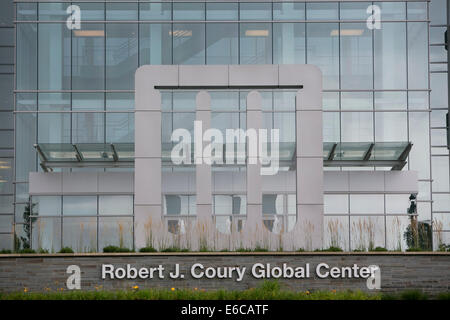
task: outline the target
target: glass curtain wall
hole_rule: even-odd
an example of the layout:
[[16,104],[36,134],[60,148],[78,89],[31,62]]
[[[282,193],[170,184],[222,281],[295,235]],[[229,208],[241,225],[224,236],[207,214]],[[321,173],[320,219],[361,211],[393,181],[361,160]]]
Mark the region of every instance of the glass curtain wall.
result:
[[[441,37],[445,8],[441,8],[438,0],[432,0],[428,8],[428,2],[364,2],[226,2],[119,2],[72,2],[82,9],[81,30],[69,30],[65,27],[68,3],[36,3],[16,2],[17,29],[15,125],[16,129],[15,193],[17,234],[25,232],[17,225],[24,222],[23,213],[27,210],[28,172],[41,170],[32,144],[39,142],[133,142],[134,132],[134,72],[139,65],[149,64],[280,64],[303,63],[318,65],[323,73],[324,141],[329,142],[379,142],[410,141],[414,144],[405,170],[417,170],[419,174],[418,212],[420,221],[427,224],[434,220],[438,221],[435,226],[444,242],[448,240],[449,185],[448,152],[443,148],[445,137],[443,115],[447,106],[446,73],[442,70],[446,56]],[[397,206],[395,211],[377,212],[377,218],[356,208],[352,212],[350,199],[349,209],[344,213],[326,213],[327,219],[342,226],[341,237],[345,238],[347,248],[354,249],[360,246],[351,234],[359,223],[374,224],[384,232],[374,241],[377,245],[390,247],[395,241],[388,230],[392,219],[407,220],[404,206]],[[381,29],[367,29],[368,6],[373,4],[381,8]],[[428,10],[433,24],[430,30],[430,46],[428,51]],[[332,198],[330,207],[337,207],[343,200]],[[400,223],[401,234],[406,231],[404,224]],[[173,111],[173,122],[179,116]],[[401,202],[410,195],[402,195]],[[325,232],[329,233],[326,221]]]

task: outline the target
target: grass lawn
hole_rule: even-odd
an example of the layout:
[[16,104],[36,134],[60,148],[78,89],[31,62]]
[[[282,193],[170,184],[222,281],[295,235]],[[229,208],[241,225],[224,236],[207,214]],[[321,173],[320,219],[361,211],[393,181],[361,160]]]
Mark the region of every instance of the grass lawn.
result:
[[[129,290],[109,291],[98,290],[94,291],[66,291],[60,290],[56,291],[36,292],[28,292],[26,289],[22,292],[0,294],[0,300],[397,300],[423,300],[431,298],[418,291],[408,291],[395,295],[376,293],[368,293],[360,291],[338,291],[334,290],[328,291],[295,291],[282,289],[277,281],[266,281],[259,287],[240,291],[222,290],[216,290],[208,291],[196,288],[192,289],[141,289],[136,286]],[[450,300],[450,293],[446,292],[432,298],[439,299]]]

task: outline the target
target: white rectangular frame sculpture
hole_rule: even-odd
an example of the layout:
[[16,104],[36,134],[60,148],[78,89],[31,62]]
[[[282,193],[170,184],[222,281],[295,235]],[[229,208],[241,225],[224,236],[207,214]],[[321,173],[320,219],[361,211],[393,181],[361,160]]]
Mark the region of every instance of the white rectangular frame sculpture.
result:
[[[149,245],[160,247],[167,244],[170,239],[162,218],[162,204],[161,185],[162,181],[161,158],[161,96],[159,88],[194,88],[200,91],[216,88],[244,88],[248,89],[273,88],[300,88],[296,95],[296,113],[297,131],[296,136],[297,192],[297,223],[293,230],[283,235],[282,243],[275,244],[288,250],[321,248],[323,239],[323,181],[322,116],[322,72],[314,65],[200,65],[196,66],[180,65],[145,65],[136,70],[135,81],[135,244],[136,249]],[[253,189],[247,188],[248,199],[259,199],[248,204],[248,214],[244,234],[243,245],[247,247],[258,245],[262,236],[250,237],[251,228],[262,222],[261,202],[261,187],[247,182]],[[203,219],[203,223],[210,224],[212,215],[211,190],[211,171],[197,164],[196,172],[197,180],[202,182],[202,188],[197,188],[197,198],[203,200],[197,206],[197,219]],[[210,114],[210,102],[209,94],[197,95],[197,117],[207,122],[207,118]],[[260,98],[247,99],[248,111],[255,115],[250,121],[253,128],[257,129],[258,121],[253,120],[261,117]],[[251,169],[247,173],[247,181],[261,181],[256,175],[259,171]],[[197,250],[204,239],[191,240],[192,250]],[[206,240],[211,239],[211,235],[206,235]]]

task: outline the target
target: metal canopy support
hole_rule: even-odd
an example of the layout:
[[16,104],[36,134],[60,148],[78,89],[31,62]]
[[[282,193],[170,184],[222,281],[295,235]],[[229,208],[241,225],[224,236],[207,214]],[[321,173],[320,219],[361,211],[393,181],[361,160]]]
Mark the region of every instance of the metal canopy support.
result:
[[363,158],[363,161],[368,161],[370,159],[372,152],[373,149],[375,144],[373,143],[371,143]]
[[77,145],[72,145],[76,153],[76,157],[78,161],[79,162],[83,161],[83,159],[82,155],[76,146]]
[[114,145],[112,144],[110,145],[113,153],[113,157],[114,161],[119,161],[119,158],[116,150]]
[[337,145],[337,143],[334,143],[333,147],[331,149],[327,159],[329,161],[333,160],[334,156],[335,156],[335,152]]

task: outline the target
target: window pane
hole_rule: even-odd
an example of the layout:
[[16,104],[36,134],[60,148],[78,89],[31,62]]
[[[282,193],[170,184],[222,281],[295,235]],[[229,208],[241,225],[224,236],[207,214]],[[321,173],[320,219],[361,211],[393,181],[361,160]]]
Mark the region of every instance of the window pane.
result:
[[373,141],[373,114],[369,112],[345,112],[341,114],[341,118],[342,142],[366,142]]
[[371,4],[372,3],[362,2],[358,2],[352,3],[342,2],[340,5],[340,19],[343,20],[366,20],[369,16],[369,15],[366,11]]
[[340,140],[340,117],[338,112],[324,112],[323,115],[323,138],[324,142],[339,142]]
[[428,92],[408,92],[408,108],[411,109],[428,109],[429,107],[428,96]]
[[14,75],[12,74],[0,74],[0,97],[2,98],[0,101],[0,110],[11,110],[11,112],[14,108],[14,104],[13,102],[14,100],[13,96],[14,88]]
[[70,93],[38,93],[38,109],[41,111],[70,111]]
[[174,24],[172,33],[173,39],[173,54],[174,64],[195,64],[200,65],[205,64],[205,28],[204,24]]
[[306,5],[307,19],[310,20],[338,20],[338,3],[307,3]]
[[408,85],[409,89],[423,89],[427,88],[428,82],[428,56],[427,33],[427,23],[408,23]]
[[335,195],[327,194],[329,195],[324,195],[324,213],[327,214],[348,214],[349,210],[348,208],[349,204],[348,195]]
[[70,4],[58,3],[39,3],[39,20],[42,21],[64,21],[67,19],[68,15],[65,10],[70,6]]
[[125,195],[116,195],[114,196],[99,196],[99,215],[133,215],[133,197]]
[[332,33],[337,35],[338,24],[334,23],[312,23],[307,25],[307,63],[310,64],[317,65],[321,70],[323,74],[323,89],[339,89],[339,36],[331,36]]
[[272,16],[272,12],[271,5],[270,3],[241,3],[240,6],[240,19],[243,20],[271,20]]
[[429,17],[431,21],[431,25],[446,25],[447,23],[447,15],[446,17],[447,8],[446,1],[438,1],[434,0],[429,3],[429,12],[430,16]]
[[101,21],[105,19],[105,4],[103,3],[95,3],[73,2],[72,4],[79,6],[82,14],[82,20],[84,21],[99,20]]
[[104,40],[104,29],[103,25],[97,24],[83,24],[83,30],[74,30],[72,40],[72,85],[74,90],[99,90],[104,89],[104,73],[105,63]]
[[133,247],[133,223],[132,218],[128,218],[122,217],[119,218],[115,217],[100,217],[99,220],[99,251],[102,251],[104,247],[113,245],[118,247],[132,249]]
[[382,29],[374,29],[374,51],[375,89],[406,89],[406,27],[405,23],[389,23],[385,22]]
[[341,92],[341,106],[342,110],[373,110],[373,92]]
[[73,113],[72,118],[72,143],[104,143],[104,113],[93,113]]
[[106,116],[106,143],[134,143],[134,120],[135,118],[134,113],[107,113]]
[[205,8],[204,3],[173,3],[173,20],[204,20],[205,18]]
[[138,43],[137,34],[138,32],[136,24],[107,24],[106,31],[106,86],[107,89],[126,90],[134,89],[134,77],[138,64]]
[[385,222],[384,217],[350,217],[351,235],[351,250],[360,250],[364,251],[368,250],[372,250],[376,247],[385,247]]
[[33,146],[36,142],[36,136],[37,132],[36,128],[37,124],[36,113],[20,113],[16,115],[16,155],[16,181],[28,181],[28,172],[36,170],[36,159],[37,153]]
[[305,24],[301,23],[274,23],[273,26],[274,40],[273,38],[274,46],[274,64],[305,64]]
[[164,195],[164,215],[196,215],[196,196],[180,195]]
[[214,214],[219,215],[245,214],[246,214],[246,196],[232,195],[214,195]]
[[[0,214],[13,214],[14,212],[14,208],[13,203],[14,201],[13,196],[0,196]],[[0,160],[0,164],[2,161],[3,160]]]
[[209,20],[238,20],[238,4],[236,3],[206,3],[206,19]]
[[341,61],[341,89],[372,89],[372,68],[372,32],[366,28],[366,24],[352,23],[342,23],[340,26],[341,45],[340,43]]
[[381,19],[384,20],[402,20],[406,19],[406,2],[374,2],[374,5],[376,5],[380,7],[382,13],[381,15]]
[[273,20],[305,20],[305,4],[303,3],[287,2],[281,3],[273,3]]
[[[58,252],[61,248],[61,218],[38,218],[32,222],[32,247],[36,250],[43,249],[47,250],[52,253]],[[23,243],[29,242],[28,240],[30,235],[25,232],[25,237],[21,239]]]
[[134,110],[134,94],[132,93],[107,93],[106,96],[106,110],[127,110],[131,111]]
[[233,111],[231,110],[239,111],[239,92],[223,91],[209,91],[211,98],[211,111]]
[[[1,158],[0,159],[0,194],[12,194],[13,192],[13,159]],[[1,137],[0,135],[0,139],[1,141]],[[11,142],[12,144],[12,139]]]
[[435,108],[442,107],[447,108],[448,104],[448,94],[447,81],[448,81],[446,73],[434,73],[430,75],[431,96],[430,97],[431,108]]
[[263,214],[283,214],[285,213],[284,206],[284,195],[282,194],[263,194],[262,197],[262,210]]
[[139,19],[142,20],[171,20],[172,15],[171,4],[169,3],[140,3],[139,6],[140,11],[140,15]]
[[407,141],[407,112],[375,112],[375,142],[386,142]]
[[71,46],[71,33],[65,24],[39,24],[39,56],[39,90],[66,90],[70,89],[71,66],[71,54],[70,50]]
[[97,215],[97,196],[63,196],[63,214],[67,216],[68,215]]
[[172,30],[170,24],[141,24],[139,33],[140,41],[140,65],[153,64],[151,65],[172,64],[172,53],[171,34]]
[[206,64],[220,64],[224,65],[231,64],[238,64],[238,24],[223,23],[225,24],[218,23],[206,24],[207,44],[207,51]]
[[405,92],[375,92],[375,110],[381,110],[406,109],[407,103],[406,99],[407,93]]
[[38,137],[39,143],[70,143],[71,137],[71,133],[70,114],[66,113],[39,113],[38,130]]
[[240,64],[272,64],[272,45],[271,24],[263,23],[243,23],[240,27]]
[[450,192],[449,173],[449,157],[443,156],[438,157],[432,157],[432,166],[433,174],[432,179],[433,177],[432,186],[433,192]]
[[97,251],[97,222],[96,218],[63,218],[63,247],[68,247],[72,248],[76,252],[93,252]]
[[336,217],[324,216],[324,247],[338,247],[344,250],[349,250],[349,218],[344,216],[344,217],[340,216]]
[[72,93],[72,110],[80,111],[83,110],[91,110],[89,111],[98,110],[104,110],[104,93]]
[[61,215],[62,210],[61,205],[61,196],[32,196],[32,215],[47,216],[57,216]]
[[384,195],[364,195],[350,194],[350,214],[384,214]]
[[137,12],[138,4],[136,3],[106,3],[106,19],[109,20],[127,20],[129,21],[138,19],[138,10]]
[[33,90],[37,89],[37,24],[17,24],[16,27],[17,36],[16,61],[16,74],[17,90]]
[[427,3],[425,2],[411,2],[407,3],[407,16],[408,20],[410,20],[417,19],[415,20],[423,19],[423,20],[427,19]]
[[[17,20],[20,21],[36,21],[37,19],[37,3],[18,3],[16,4],[17,12]],[[17,29],[19,26],[19,24],[17,24]]]
[[1,149],[6,148],[13,148],[14,140],[14,132],[12,131],[0,131],[0,147]]

